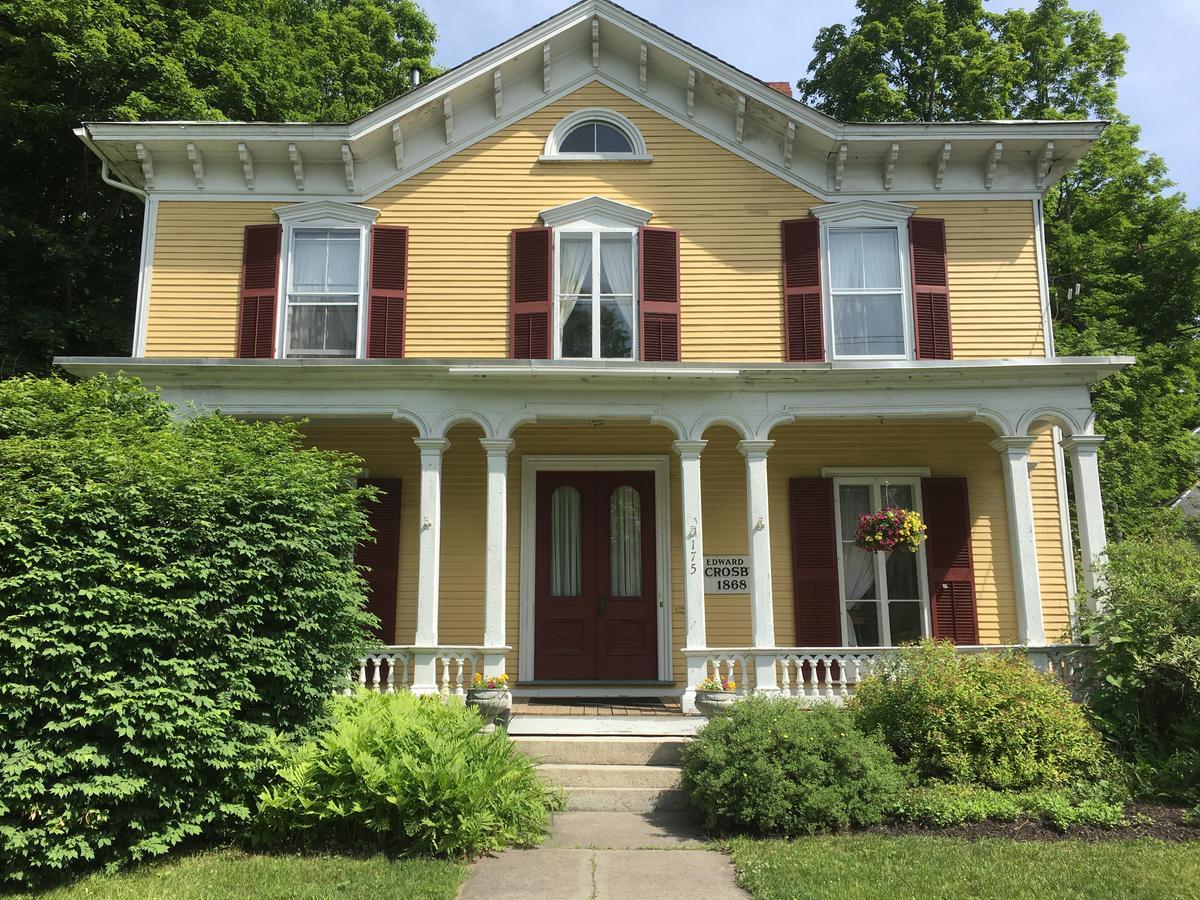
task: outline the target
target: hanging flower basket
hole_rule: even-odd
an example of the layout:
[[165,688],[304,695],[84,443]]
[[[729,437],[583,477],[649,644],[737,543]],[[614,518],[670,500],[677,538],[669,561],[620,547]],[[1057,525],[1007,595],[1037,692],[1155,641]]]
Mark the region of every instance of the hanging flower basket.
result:
[[926,526],[917,512],[896,507],[886,507],[877,512],[861,516],[856,531],[856,546],[870,552],[889,552],[897,550],[916,552],[926,537]]

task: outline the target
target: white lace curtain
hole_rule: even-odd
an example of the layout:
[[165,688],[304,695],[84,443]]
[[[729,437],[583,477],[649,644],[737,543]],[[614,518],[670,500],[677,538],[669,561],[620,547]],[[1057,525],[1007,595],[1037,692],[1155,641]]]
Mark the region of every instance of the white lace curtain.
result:
[[551,595],[559,597],[578,597],[581,591],[581,500],[579,491],[573,487],[565,485],[555,489],[551,498]]
[[636,597],[641,595],[641,584],[642,580],[640,495],[636,489],[628,485],[622,485],[612,492],[610,499],[610,544],[611,594],[615,597]]
[[357,292],[359,279],[359,236],[357,230],[298,230],[293,244],[292,287],[294,293],[316,294]]
[[601,285],[601,292],[605,294],[628,295],[633,294],[633,263],[630,235],[602,235],[600,242],[601,270],[602,274]]
[[566,322],[570,317],[576,302],[574,295],[591,295],[592,246],[590,233],[580,237],[564,235],[560,241],[560,271],[559,290],[564,299],[561,321]]

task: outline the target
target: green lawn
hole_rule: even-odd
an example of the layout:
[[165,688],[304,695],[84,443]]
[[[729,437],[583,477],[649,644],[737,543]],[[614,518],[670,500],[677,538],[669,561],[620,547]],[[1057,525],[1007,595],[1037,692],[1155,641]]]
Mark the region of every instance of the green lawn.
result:
[[160,864],[150,864],[116,876],[95,875],[38,896],[47,900],[78,900],[83,897],[110,900],[230,900],[238,898],[328,898],[345,897],[402,898],[409,900],[452,900],[467,873],[466,865],[426,859],[391,859],[381,856],[358,858],[332,856],[259,855],[228,850],[185,856]]
[[736,839],[730,846],[741,884],[757,898],[837,898],[841,900],[897,898],[1049,898],[1200,898],[1200,842],[1173,844],[1145,840],[1092,843],[1069,841],[1039,843],[992,839],[970,842],[958,839],[921,836],[842,835],[786,841]]

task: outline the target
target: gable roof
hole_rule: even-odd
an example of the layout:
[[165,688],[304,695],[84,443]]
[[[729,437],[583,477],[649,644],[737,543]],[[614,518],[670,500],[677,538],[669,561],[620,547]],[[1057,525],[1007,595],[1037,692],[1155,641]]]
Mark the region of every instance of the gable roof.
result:
[[143,122],[87,122],[76,132],[125,183],[163,196],[200,199],[209,197],[361,200],[383,191],[591,82],[600,82],[824,200],[865,196],[961,198],[979,196],[1037,197],[1084,154],[1106,123],[1091,121],[1008,121],[864,124],[839,122],[608,0],[581,0],[557,14],[349,123]]

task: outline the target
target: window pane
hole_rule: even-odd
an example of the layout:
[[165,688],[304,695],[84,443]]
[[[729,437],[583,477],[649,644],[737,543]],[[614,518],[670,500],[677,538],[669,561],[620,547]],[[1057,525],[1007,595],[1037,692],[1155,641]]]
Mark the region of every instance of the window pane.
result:
[[834,314],[835,349],[838,356],[862,356],[903,355],[905,351],[901,295],[850,295],[838,295],[833,298]]
[[911,600],[919,599],[917,554],[904,550],[888,552],[885,564],[887,587],[888,599]]
[[567,484],[555,489],[551,497],[551,595],[559,597],[575,597],[581,594],[581,499],[577,489]]
[[891,635],[891,641],[893,645],[918,641],[922,636],[921,612],[919,603],[911,602],[889,603],[889,623]]
[[624,133],[612,126],[605,123],[596,123],[596,151],[603,153],[632,153],[633,148],[629,140]]
[[564,299],[561,305],[562,334],[561,339],[561,355],[565,358],[590,358],[592,354],[592,324],[591,301],[579,299]]
[[600,304],[601,354],[602,358],[631,359],[633,354],[632,326],[633,302],[631,298],[618,300],[602,300]]
[[359,289],[359,231],[349,229],[327,230],[303,229],[296,231],[292,249],[292,289],[298,293],[323,293],[340,292],[357,293]]
[[600,233],[600,293],[608,295],[614,294],[633,295],[633,238],[632,234],[608,233]]
[[912,484],[883,484],[881,488],[882,507],[896,507],[904,509],[912,509],[913,505]]
[[356,234],[355,240],[331,240],[328,245],[328,265],[326,290],[338,292],[357,292],[359,283],[359,248]]
[[829,233],[831,269],[831,285],[833,289],[858,289],[864,287],[863,280],[863,246],[859,230],[831,229]]
[[596,142],[596,127],[594,123],[585,123],[572,129],[559,145],[559,152],[595,152]]
[[847,636],[849,645],[854,646],[867,647],[880,645],[880,631],[878,617],[878,602],[856,602],[847,605],[847,613],[850,623],[850,632]]
[[294,357],[354,357],[356,350],[356,335],[358,315],[357,302],[330,304],[291,304],[288,313],[288,330],[287,355]]
[[624,485],[614,490],[610,497],[610,534],[611,594],[615,597],[636,597],[641,595],[642,572],[641,567],[641,538],[640,495],[636,489],[628,485]]
[[559,292],[562,296],[592,293],[592,235],[589,231],[582,233],[563,233],[560,238],[559,255]]
[[842,485],[839,489],[839,498],[841,510],[840,529],[845,579],[844,594],[848,603],[859,599],[875,599],[876,595],[874,558],[872,554],[857,547],[855,543],[856,530],[859,518],[871,511],[871,491],[869,485]]
[[872,289],[899,289],[901,285],[899,265],[898,234],[897,230],[892,228],[870,229],[861,232],[864,266],[863,286]]

